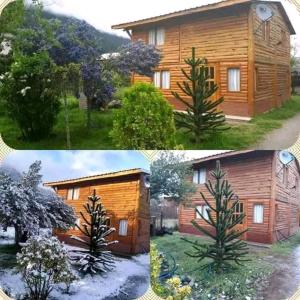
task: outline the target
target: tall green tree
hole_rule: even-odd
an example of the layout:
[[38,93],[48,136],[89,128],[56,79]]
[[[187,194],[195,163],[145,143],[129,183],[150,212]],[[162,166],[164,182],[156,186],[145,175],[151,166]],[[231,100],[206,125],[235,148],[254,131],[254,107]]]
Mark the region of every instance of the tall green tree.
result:
[[151,186],[150,192],[151,194],[151,199],[159,201],[161,196],[166,196],[177,202],[183,201],[191,194],[195,192],[195,186],[187,179],[192,176],[192,170],[191,166],[186,163],[185,155],[177,154],[169,151],[165,151],[160,153],[158,159],[153,162],[150,167],[151,173],[151,180],[150,178]]
[[210,76],[207,71],[208,65],[206,59],[196,58],[195,48],[192,48],[192,57],[185,60],[190,69],[189,74],[182,68],[182,73],[187,80],[176,84],[186,97],[181,96],[176,92],[172,92],[173,96],[187,107],[186,112],[175,112],[176,122],[179,128],[184,128],[188,133],[192,133],[197,143],[200,143],[206,133],[210,133],[218,131],[222,131],[226,129],[225,122],[225,117],[222,111],[219,110],[220,104],[224,102],[224,98],[222,97],[216,100],[211,98],[219,88],[214,82],[209,83]]
[[215,180],[214,184],[210,179],[205,186],[214,201],[213,202],[206,198],[201,191],[201,196],[208,208],[206,209],[207,217],[205,217],[203,213],[197,209],[196,210],[199,215],[205,223],[213,228],[214,233],[208,230],[207,231],[207,226],[200,226],[196,220],[192,221],[193,226],[201,233],[209,237],[213,240],[213,243],[206,244],[202,244],[197,241],[192,241],[187,238],[182,239],[193,245],[194,251],[186,253],[188,256],[196,258],[198,262],[208,258],[208,259],[212,260],[201,268],[205,268],[209,267],[216,271],[220,271],[232,267],[231,263],[242,264],[242,262],[247,261],[244,257],[248,254],[247,245],[243,240],[239,239],[247,230],[238,231],[235,229],[238,224],[242,223],[245,217],[244,212],[238,215],[234,214],[239,203],[239,199],[234,193],[228,181],[224,179],[226,174],[221,168],[219,160],[218,162],[217,160],[216,169],[211,172],[211,175]]

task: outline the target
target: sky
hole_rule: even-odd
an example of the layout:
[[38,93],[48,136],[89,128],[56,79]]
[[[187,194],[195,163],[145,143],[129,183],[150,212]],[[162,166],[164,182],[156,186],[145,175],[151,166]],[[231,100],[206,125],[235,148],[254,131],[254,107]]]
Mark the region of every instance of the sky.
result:
[[[153,0],[149,1],[141,0],[111,0],[107,1],[93,0],[86,0],[82,1],[78,0],[44,0],[46,7],[55,12],[74,16],[78,18],[83,19],[98,29],[120,35],[127,36],[122,30],[112,30],[110,26],[117,24],[141,19],[179,10],[203,5],[218,2],[221,0]],[[297,36],[293,38],[294,42],[297,46],[298,52],[298,56],[300,56],[300,29],[300,14],[293,5],[286,0],[281,0],[286,9],[295,29],[299,31]]]
[[[39,160],[42,162],[42,168],[41,173],[43,176],[43,182],[50,181],[54,181],[81,177],[135,168],[141,168],[149,171],[150,167],[149,163],[145,157],[140,153],[136,151],[16,151],[8,155],[8,156],[3,163],[12,167],[21,172],[27,171],[29,167],[34,161]],[[194,158],[200,158],[222,152],[223,151],[185,151],[185,156],[188,161]]]

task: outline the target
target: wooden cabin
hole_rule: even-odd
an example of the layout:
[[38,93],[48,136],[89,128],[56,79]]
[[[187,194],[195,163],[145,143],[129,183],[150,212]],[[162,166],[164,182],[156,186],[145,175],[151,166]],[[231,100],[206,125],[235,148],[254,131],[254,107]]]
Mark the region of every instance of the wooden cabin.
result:
[[201,225],[206,226],[209,231],[213,228],[197,215],[196,208],[205,214],[206,208],[205,203],[200,194],[200,190],[208,199],[212,200],[204,184],[210,179],[212,180],[210,173],[216,166],[216,161],[219,160],[221,164],[221,168],[226,172],[226,177],[231,185],[233,190],[240,200],[240,203],[236,209],[236,214],[245,213],[244,221],[235,228],[237,230],[249,229],[242,238],[248,241],[270,244],[279,240],[283,240],[296,233],[299,229],[300,187],[300,169],[299,164],[296,160],[287,166],[284,166],[280,161],[278,155],[279,151],[247,151],[243,151],[229,152],[195,160],[191,162],[194,170],[194,177],[189,179],[197,185],[197,191],[192,197],[180,206],[179,219],[179,229],[181,233],[200,234],[191,224],[191,220],[197,220]]
[[[112,26],[113,29],[123,29],[128,32],[131,37],[132,41],[142,40],[147,43],[155,45],[162,52],[162,59],[152,78],[133,74],[133,82],[145,82],[152,83],[161,90],[167,100],[173,105],[176,110],[185,110],[185,106],[174,98],[171,92],[175,91],[189,102],[189,100],[179,89],[176,83],[186,80],[180,69],[188,70],[184,60],[192,56],[192,47],[196,48],[196,57],[205,57],[208,61],[207,73],[210,74],[211,81],[217,84],[219,88],[213,97],[217,99],[224,96],[225,102],[220,106],[228,118],[235,119],[248,120],[255,115],[268,111],[275,107],[279,107],[291,97],[290,36],[296,33],[282,4],[276,1],[238,0],[228,0],[207,5],[128,23]],[[257,15],[256,10],[257,4],[265,3],[273,11],[273,17],[266,21],[261,21]]]
[[[149,189],[145,186],[145,181],[148,174],[144,170],[138,169],[132,169],[118,172],[61,181],[44,183],[44,185],[52,188],[64,199],[65,203],[73,207],[78,217],[76,224],[80,226],[83,221],[80,216],[80,212],[85,212],[83,206],[87,201],[88,196],[92,195],[94,190],[96,190],[96,195],[100,197],[110,219],[110,226],[116,228],[116,231],[109,237],[113,240],[117,240],[120,242],[112,247],[112,251],[118,254],[130,255],[148,252],[150,240]],[[79,229],[74,228],[66,232],[54,230],[59,239],[67,243],[76,245],[76,241],[70,238],[73,235],[78,236],[82,235]]]

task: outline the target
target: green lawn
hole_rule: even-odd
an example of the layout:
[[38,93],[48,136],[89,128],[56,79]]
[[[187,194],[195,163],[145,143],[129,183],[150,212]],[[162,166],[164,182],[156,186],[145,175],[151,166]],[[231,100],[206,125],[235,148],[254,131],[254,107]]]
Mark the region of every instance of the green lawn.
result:
[[[247,297],[254,298],[257,294],[258,289],[268,284],[267,279],[273,271],[273,263],[276,258],[281,258],[290,253],[294,248],[300,244],[300,233],[289,239],[289,241],[277,243],[270,248],[261,248],[250,246],[248,256],[249,262],[245,262],[243,266],[237,266],[233,271],[217,274],[212,274],[207,271],[202,271],[198,268],[208,261],[198,262],[196,258],[192,258],[184,253],[192,251],[192,245],[186,242],[181,239],[182,235],[176,232],[172,236],[167,235],[163,237],[156,237],[152,239],[152,242],[157,245],[158,250],[163,253],[168,254],[174,257],[178,267],[175,275],[184,276],[190,276],[195,282],[192,288],[193,292],[192,296],[196,299],[206,300],[211,299],[228,299],[243,300]],[[189,236],[189,240],[197,240],[201,243],[208,243],[208,240],[200,237]],[[220,298],[222,294],[230,298]]]
[[[100,111],[94,111],[92,114],[92,122],[93,128],[89,131],[87,130],[86,123],[86,111],[82,110],[77,107],[71,106],[69,109],[69,114],[71,137],[71,145],[72,149],[84,150],[85,149],[96,149],[107,150],[115,148],[109,136],[109,131],[111,130],[113,122],[113,111],[102,112]],[[59,150],[66,149],[66,136],[64,118],[63,112],[60,112],[57,123],[54,128],[53,134],[49,137],[37,142],[27,142],[20,138],[20,131],[13,121],[11,121],[0,109],[0,132],[5,143],[14,149],[37,150]]]
[[293,98],[284,104],[281,108],[275,109],[267,113],[258,116],[252,119],[250,122],[242,124],[233,124],[230,129],[222,133],[216,134],[207,138],[207,140],[200,145],[191,142],[191,137],[182,131],[179,131],[177,135],[177,143],[183,145],[184,149],[194,150],[195,149],[219,149],[223,150],[225,149],[236,150],[249,148],[259,141],[267,133],[273,130],[281,127],[284,121],[294,116],[298,113],[300,113],[300,95],[291,97]]
[[[186,134],[180,129],[177,133],[177,145],[183,145],[185,150],[202,149],[225,149],[236,150],[249,148],[259,141],[266,133],[274,129],[281,127],[284,120],[292,117],[300,112],[300,95],[292,97],[291,101],[286,102],[280,109],[275,109],[268,113],[256,117],[249,123],[231,125],[230,129],[221,134],[216,134],[207,138],[207,140],[200,145],[190,142],[190,136]],[[70,117],[71,141],[72,149],[84,150],[85,149],[100,149],[98,150],[116,149],[109,135],[113,122],[113,111],[103,112],[95,110],[92,114],[94,127],[89,132],[86,127],[86,115],[85,111],[78,108],[73,103],[70,107]],[[56,150],[66,149],[66,137],[63,111],[59,114],[57,123],[51,136],[38,142],[26,142],[20,138],[20,132],[15,123],[8,118],[5,113],[5,106],[0,106],[0,132],[6,144],[13,148],[26,150],[33,149],[39,150],[40,149],[58,149]]]

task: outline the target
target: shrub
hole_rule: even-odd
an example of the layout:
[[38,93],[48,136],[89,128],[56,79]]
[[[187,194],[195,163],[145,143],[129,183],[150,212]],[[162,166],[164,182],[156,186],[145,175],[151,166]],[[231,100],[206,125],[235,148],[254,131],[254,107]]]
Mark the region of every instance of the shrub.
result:
[[57,115],[59,111],[59,90],[55,74],[56,68],[46,53],[39,53],[32,56],[19,56],[11,66],[10,71],[1,76],[2,85],[0,90],[1,96],[5,101],[5,105],[9,115],[17,124],[21,131],[23,138],[30,140],[38,140],[49,135],[55,123]]
[[180,278],[176,276],[171,278],[166,281],[167,287],[170,294],[166,299],[167,300],[183,300],[185,299],[191,294],[192,290],[190,286],[188,285],[183,285]]
[[127,89],[122,100],[123,105],[121,109],[115,113],[115,119],[113,128],[111,135],[117,147],[124,149],[156,149],[160,150],[167,149],[174,149],[175,145],[175,128],[172,108],[165,100],[161,92],[156,89],[153,85],[142,83],[138,83]]
[[70,268],[68,261],[67,251],[58,240],[56,237],[47,237],[35,236],[30,238],[21,252],[17,254],[17,258],[18,268],[21,272],[27,288],[28,290],[28,295],[29,299],[38,300],[47,300],[53,288],[54,284],[65,283],[68,288],[75,278]]

